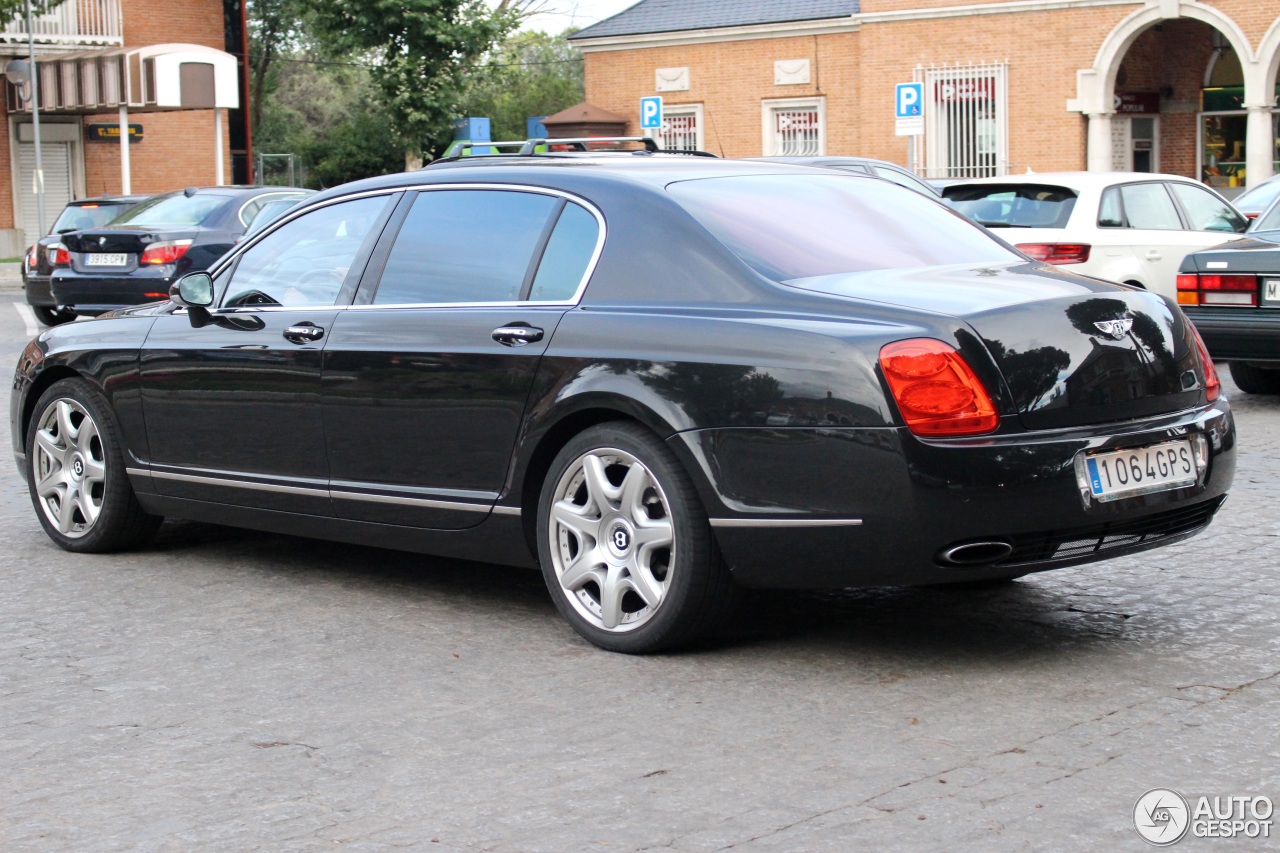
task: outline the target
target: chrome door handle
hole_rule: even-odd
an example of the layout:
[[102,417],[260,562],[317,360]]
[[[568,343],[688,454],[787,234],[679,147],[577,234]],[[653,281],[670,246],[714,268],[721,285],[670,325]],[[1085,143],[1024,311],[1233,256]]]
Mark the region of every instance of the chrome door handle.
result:
[[493,339],[501,344],[511,347],[518,347],[542,340],[544,333],[544,329],[525,325],[511,325],[497,328],[492,333]]
[[1145,256],[1147,260],[1160,260],[1162,257],[1161,253],[1157,250],[1148,250]]
[[325,333],[324,329],[313,324],[304,322],[298,325],[286,328],[283,332],[283,337],[292,342],[301,344],[316,341],[322,338]]

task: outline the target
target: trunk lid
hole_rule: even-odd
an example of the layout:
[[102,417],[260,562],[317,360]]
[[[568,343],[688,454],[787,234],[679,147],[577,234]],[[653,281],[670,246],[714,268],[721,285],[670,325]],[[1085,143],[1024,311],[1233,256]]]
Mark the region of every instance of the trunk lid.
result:
[[1114,285],[1042,265],[1014,264],[976,268],[969,266],[878,271],[792,281],[790,285],[829,294],[886,303],[950,316],[964,322],[976,334],[999,368],[1023,425],[1029,429],[1047,429],[1140,418],[1190,408],[1200,402],[1202,391],[1194,341],[1183,313],[1168,300],[1150,292]]
[[72,268],[77,272],[90,273],[106,272],[110,273],[129,272],[138,268],[141,256],[145,249],[157,243],[194,238],[198,232],[196,228],[159,230],[153,229],[120,227],[116,228],[103,228],[69,233],[62,236],[62,241],[71,253]]

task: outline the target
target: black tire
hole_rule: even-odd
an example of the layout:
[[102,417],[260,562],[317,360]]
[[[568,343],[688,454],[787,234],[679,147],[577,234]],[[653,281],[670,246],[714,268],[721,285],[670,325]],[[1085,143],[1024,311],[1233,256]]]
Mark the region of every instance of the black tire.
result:
[[33,313],[44,326],[54,326],[73,321],[77,318],[76,314],[68,308],[61,306],[32,306]]
[[1244,392],[1255,394],[1280,394],[1280,370],[1273,370],[1257,367],[1244,362],[1230,361],[1229,367],[1232,378],[1236,385]]
[[[641,425],[616,421],[595,426],[574,437],[555,458],[541,488],[537,526],[539,559],[545,581],[559,611],[579,634],[602,649],[634,654],[664,651],[705,638],[722,625],[741,595],[722,561],[706,515],[690,479],[670,449]],[[607,510],[596,504],[595,491],[603,492]],[[592,486],[602,476],[609,485]],[[581,564],[576,558],[590,548]],[[555,520],[552,506],[560,502]]]
[[85,553],[100,553],[130,548],[142,544],[154,534],[163,519],[146,513],[136,499],[125,470],[120,430],[109,404],[102,394],[82,378],[68,378],[51,385],[38,400],[26,436],[28,488],[36,515],[49,537],[64,550]]

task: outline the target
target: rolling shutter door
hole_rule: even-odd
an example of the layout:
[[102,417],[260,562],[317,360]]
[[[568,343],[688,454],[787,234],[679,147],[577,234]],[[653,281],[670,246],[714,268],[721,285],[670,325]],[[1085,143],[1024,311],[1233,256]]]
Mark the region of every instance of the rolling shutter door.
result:
[[[71,145],[64,142],[42,143],[41,150],[44,174],[45,200],[45,217],[44,228],[48,230],[64,206],[73,199],[72,180]],[[29,246],[36,241],[38,228],[37,199],[34,189],[33,178],[35,171],[35,146],[29,143],[19,143],[18,148],[18,181],[17,186],[20,203],[20,220],[18,224],[25,232],[24,246]]]

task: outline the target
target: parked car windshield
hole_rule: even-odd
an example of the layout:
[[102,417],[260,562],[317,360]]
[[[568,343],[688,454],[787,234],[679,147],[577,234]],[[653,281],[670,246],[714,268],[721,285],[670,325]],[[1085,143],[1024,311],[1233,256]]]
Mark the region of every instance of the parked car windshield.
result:
[[948,204],[962,214],[987,227],[1035,228],[1065,228],[1076,202],[1077,194],[1068,188],[1036,184],[989,184],[985,185],[960,185],[944,189],[943,194]]
[[1249,189],[1234,200],[1234,204],[1237,209],[1244,211],[1263,211],[1278,198],[1280,198],[1280,180],[1272,179]]
[[968,263],[995,263],[1025,260],[966,220],[920,194],[887,182],[833,175],[800,175],[786,174],[718,178],[676,182],[667,189],[686,210],[756,271],[778,281],[871,270]]
[[134,202],[120,203],[103,202],[83,205],[69,205],[63,209],[53,226],[52,233],[66,233],[72,231],[90,229],[104,225],[111,221],[134,204]]
[[139,204],[112,224],[146,228],[182,228],[202,225],[226,200],[226,196],[214,195],[196,195],[190,196],[180,193],[151,199]]

